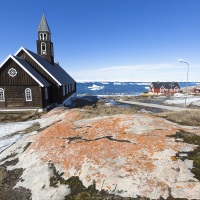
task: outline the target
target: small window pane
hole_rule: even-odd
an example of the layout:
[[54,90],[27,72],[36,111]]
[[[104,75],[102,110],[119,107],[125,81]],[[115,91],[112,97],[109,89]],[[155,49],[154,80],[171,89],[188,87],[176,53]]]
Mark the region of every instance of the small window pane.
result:
[[4,91],[1,87],[0,89],[0,101],[5,101],[4,92]]

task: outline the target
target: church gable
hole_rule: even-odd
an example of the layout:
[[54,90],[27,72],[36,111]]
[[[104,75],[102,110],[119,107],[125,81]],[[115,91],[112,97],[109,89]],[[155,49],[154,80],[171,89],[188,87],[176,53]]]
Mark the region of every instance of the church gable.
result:
[[0,69],[0,85],[14,86],[16,85],[20,86],[21,85],[27,85],[38,86],[38,85],[42,87],[51,85],[39,74],[24,60],[20,58],[11,55],[6,58],[6,60],[1,64]]
[[51,84],[56,85],[61,85],[61,84],[47,69],[43,66],[44,64],[47,65],[51,65],[48,61],[44,59],[44,58],[38,55],[38,57],[40,57],[40,60],[43,60],[43,63],[42,63],[38,61],[39,59],[37,59],[26,49],[22,47],[15,53],[15,57],[16,56],[23,58],[27,62],[36,70],[50,82]]

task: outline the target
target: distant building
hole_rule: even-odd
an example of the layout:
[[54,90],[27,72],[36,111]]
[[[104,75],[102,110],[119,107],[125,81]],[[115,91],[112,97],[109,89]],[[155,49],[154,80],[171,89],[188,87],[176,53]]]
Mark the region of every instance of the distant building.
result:
[[150,92],[155,93],[164,93],[162,94],[169,93],[177,93],[180,89],[180,87],[178,83],[176,82],[152,82],[150,85]]
[[47,22],[44,13],[43,14],[38,29],[37,52],[35,53],[23,47],[22,47],[13,55],[9,55],[3,62],[0,66],[0,108],[40,108],[44,109],[57,106],[58,104],[62,104],[66,99],[76,92],[76,82],[59,64],[54,62],[54,55],[53,44],[51,40],[51,33]]
[[200,84],[196,85],[193,89],[192,87],[191,92],[200,93]]

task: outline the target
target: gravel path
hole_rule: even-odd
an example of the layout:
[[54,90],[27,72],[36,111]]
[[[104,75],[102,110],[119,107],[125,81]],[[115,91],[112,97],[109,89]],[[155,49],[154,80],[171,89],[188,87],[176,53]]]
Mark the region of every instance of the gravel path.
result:
[[150,103],[145,103],[133,101],[128,101],[120,100],[115,101],[117,102],[127,104],[133,105],[137,105],[141,106],[150,107],[162,109],[167,110],[175,111],[179,111],[192,110],[189,108],[178,107],[170,106],[161,105]]

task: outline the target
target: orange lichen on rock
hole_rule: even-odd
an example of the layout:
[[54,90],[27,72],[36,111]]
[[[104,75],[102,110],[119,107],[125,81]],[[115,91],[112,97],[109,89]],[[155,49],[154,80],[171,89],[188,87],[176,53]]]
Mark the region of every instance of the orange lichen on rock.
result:
[[42,131],[36,135],[32,136],[35,140],[29,149],[29,152],[39,152],[39,157],[45,162],[49,161],[60,167],[65,173],[66,179],[77,174],[86,186],[90,185],[95,179],[97,189],[101,189],[103,180],[105,180],[103,189],[107,190],[111,190],[113,184],[117,184],[117,189],[127,191],[122,195],[134,197],[142,192],[148,197],[152,197],[150,191],[157,190],[157,194],[167,196],[168,192],[163,192],[168,190],[167,187],[175,181],[173,175],[179,173],[172,168],[177,168],[179,160],[174,155],[187,144],[183,143],[175,143],[173,139],[165,136],[174,134],[179,130],[179,126],[158,117],[143,114],[123,115],[119,115],[78,120],[78,117],[81,111],[79,110],[66,111],[65,118],[61,121]]

